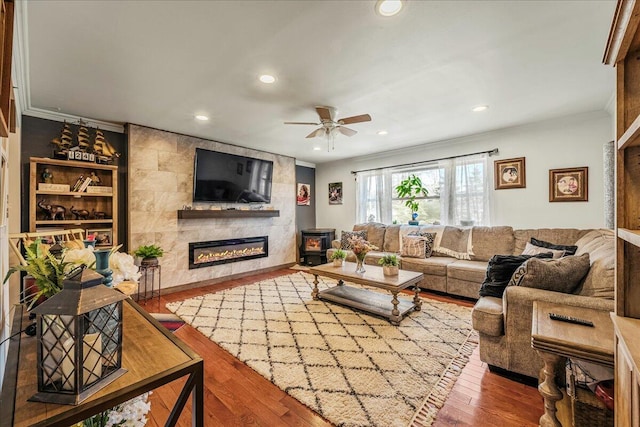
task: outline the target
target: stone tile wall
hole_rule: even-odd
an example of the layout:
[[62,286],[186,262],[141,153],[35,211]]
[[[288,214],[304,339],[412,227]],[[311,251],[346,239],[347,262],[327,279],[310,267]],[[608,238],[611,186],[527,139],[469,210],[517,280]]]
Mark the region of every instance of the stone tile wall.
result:
[[[141,245],[158,244],[166,251],[160,261],[162,268],[162,289],[295,262],[296,253],[295,206],[295,159],[212,141],[130,124],[128,128],[129,142],[129,183],[128,187],[129,213],[128,247],[132,250]],[[280,212],[280,216],[267,218],[177,219],[177,211],[185,205],[192,205],[194,209],[208,209],[212,206],[233,207],[235,204],[193,204],[192,199],[193,173],[195,147],[271,160],[274,165],[271,206]],[[188,242],[259,236],[269,236],[269,257],[190,270],[188,266]]]

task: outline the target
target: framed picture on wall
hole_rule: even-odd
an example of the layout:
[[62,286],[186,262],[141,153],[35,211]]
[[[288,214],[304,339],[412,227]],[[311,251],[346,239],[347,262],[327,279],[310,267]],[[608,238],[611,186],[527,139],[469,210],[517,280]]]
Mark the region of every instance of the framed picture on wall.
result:
[[328,184],[329,190],[329,205],[342,205],[342,182],[337,182]]
[[499,160],[494,161],[495,174],[495,189],[497,190],[501,189],[522,188],[526,187],[525,157],[521,157],[517,158]]
[[555,169],[549,170],[549,202],[588,201],[588,167],[578,167],[572,168]]
[[309,206],[311,197],[311,188],[310,184],[298,183],[297,186],[297,206]]

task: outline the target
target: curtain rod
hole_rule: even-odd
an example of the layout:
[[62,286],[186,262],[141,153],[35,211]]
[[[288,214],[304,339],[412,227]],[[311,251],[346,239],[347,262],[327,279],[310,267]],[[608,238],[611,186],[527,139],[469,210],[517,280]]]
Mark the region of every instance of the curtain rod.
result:
[[463,157],[471,156],[481,154],[489,154],[489,156],[495,155],[499,153],[498,147],[494,149],[460,155],[454,156],[445,157],[423,161],[389,166],[351,171],[354,175],[360,172],[380,170],[388,168],[393,168],[411,166],[415,166],[442,160],[447,160],[456,158]]

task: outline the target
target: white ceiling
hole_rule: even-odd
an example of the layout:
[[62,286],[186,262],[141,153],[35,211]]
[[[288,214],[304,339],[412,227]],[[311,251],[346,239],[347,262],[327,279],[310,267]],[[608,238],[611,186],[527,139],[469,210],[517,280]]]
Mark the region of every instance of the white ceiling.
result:
[[[602,56],[615,6],[615,1],[410,1],[397,17],[383,18],[375,13],[373,1],[28,1],[19,6],[24,39],[24,68],[27,112],[45,110],[111,122],[129,122],[296,157],[307,162],[318,163],[463,136],[570,114],[604,109],[613,96],[614,68],[602,64]],[[337,136],[334,151],[327,152],[326,140],[304,138],[314,126],[283,125],[283,121],[318,121],[315,105],[337,106],[339,117],[370,113],[373,121],[348,126],[360,132],[353,137]],[[277,83],[267,86],[256,80],[263,72],[277,75]],[[193,119],[198,112],[211,116],[210,122],[200,123]],[[489,111],[473,114],[471,107],[488,103]],[[384,137],[375,133],[382,128],[390,132]],[[312,151],[314,144],[324,147],[322,151]]]

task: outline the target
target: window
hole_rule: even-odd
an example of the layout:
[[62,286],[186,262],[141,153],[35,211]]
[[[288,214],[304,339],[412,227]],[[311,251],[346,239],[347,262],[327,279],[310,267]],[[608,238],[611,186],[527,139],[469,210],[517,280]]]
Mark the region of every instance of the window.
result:
[[418,219],[421,223],[436,223],[454,225],[489,225],[490,221],[489,203],[490,191],[489,184],[490,180],[487,154],[482,154],[438,161],[408,168],[384,169],[357,173],[358,198],[357,203],[357,222],[407,223],[411,218],[412,212],[405,205],[405,199],[398,198],[394,188],[404,179],[413,174],[418,175],[429,194],[425,197],[416,198],[419,204]]

